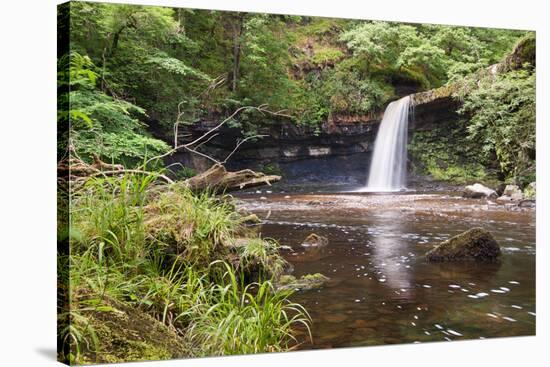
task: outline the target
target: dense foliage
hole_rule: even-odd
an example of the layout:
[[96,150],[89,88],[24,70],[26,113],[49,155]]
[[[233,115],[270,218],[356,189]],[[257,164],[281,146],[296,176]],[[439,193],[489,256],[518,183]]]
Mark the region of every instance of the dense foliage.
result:
[[102,91],[96,87],[98,74],[94,71],[95,67],[89,58],[76,53],[72,53],[58,61],[62,64],[69,63],[68,67],[61,65],[60,69],[65,71],[58,78],[59,87],[63,88],[66,83],[68,96],[70,103],[66,109],[60,109],[58,116],[58,124],[70,124],[71,142],[78,153],[87,157],[96,154],[116,161],[130,163],[137,160],[141,160],[148,155],[161,153],[169,148],[164,142],[150,137],[146,131],[145,126],[139,119],[146,114],[143,109],[127,101],[113,97]]
[[[399,87],[417,90],[439,86],[479,68],[498,61],[509,50],[522,32],[489,29],[363,21],[180,9],[128,5],[75,3],[71,7],[71,50],[89,58],[97,67],[100,90],[114,98],[126,100],[141,108],[149,117],[160,121],[169,130],[180,107],[188,123],[206,118],[215,119],[243,105],[269,104],[275,110],[286,109],[296,123],[315,125],[341,115],[369,115],[401,93]],[[250,128],[260,120],[260,116],[252,116],[242,129]]]
[[[536,98],[535,83],[536,73],[534,65],[526,63],[518,69],[494,75],[490,73],[475,74],[463,79],[459,90],[456,94],[462,101],[460,112],[469,118],[468,131],[468,138],[482,148],[481,160],[495,155],[505,178],[520,184],[524,186],[535,180],[536,138]],[[529,35],[519,42],[519,46],[534,44],[534,35]]]

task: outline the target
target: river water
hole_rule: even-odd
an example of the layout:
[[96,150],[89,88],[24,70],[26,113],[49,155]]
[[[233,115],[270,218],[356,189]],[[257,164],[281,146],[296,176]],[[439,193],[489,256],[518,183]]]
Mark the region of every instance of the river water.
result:
[[[535,210],[502,205],[490,201],[466,199],[454,195],[409,193],[389,195],[361,194],[257,194],[240,196],[243,206],[264,220],[261,230],[263,237],[271,237],[292,248],[283,251],[284,256],[294,267],[294,276],[319,272],[331,278],[320,290],[297,291],[291,299],[304,305],[312,317],[313,344],[305,334],[300,335],[299,349],[325,348],[455,340],[530,335],[535,335]],[[427,263],[423,255],[437,243],[478,225],[489,230],[500,243],[502,251],[501,262],[493,264],[461,263]],[[321,248],[303,248],[300,243],[310,232],[328,237],[329,245]]]

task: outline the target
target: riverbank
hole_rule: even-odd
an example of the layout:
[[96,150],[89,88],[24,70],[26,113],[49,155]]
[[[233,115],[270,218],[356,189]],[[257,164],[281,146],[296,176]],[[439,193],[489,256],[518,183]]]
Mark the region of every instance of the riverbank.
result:
[[160,184],[158,174],[128,174],[119,177],[95,178],[72,182],[68,224],[61,221],[68,216],[60,215],[58,262],[59,359],[67,363],[92,364],[283,351],[293,349],[297,325],[308,330],[310,317],[302,306],[289,300],[292,291],[276,288],[276,280],[288,269],[288,264],[280,255],[278,242],[264,238],[248,223],[254,220],[236,209],[230,196],[191,192],[183,183]]

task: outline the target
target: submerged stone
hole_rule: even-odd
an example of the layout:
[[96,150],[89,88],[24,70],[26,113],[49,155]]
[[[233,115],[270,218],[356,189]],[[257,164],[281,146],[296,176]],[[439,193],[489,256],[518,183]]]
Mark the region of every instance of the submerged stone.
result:
[[519,207],[524,208],[534,208],[536,205],[536,201],[531,199],[527,199],[525,200],[521,200],[518,204]]
[[240,221],[241,223],[250,225],[259,224],[262,222],[256,214],[250,214],[246,216],[241,218]]
[[309,274],[302,276],[299,279],[292,275],[282,275],[276,283],[276,288],[279,290],[306,290],[319,289],[330,279],[324,275],[319,273]]
[[328,240],[326,237],[318,235],[314,233],[313,233],[309,235],[308,235],[301,245],[305,247],[315,247],[324,246],[328,244]]
[[475,260],[476,261],[491,262],[497,260],[501,253],[499,245],[490,232],[478,227],[469,230],[453,237],[441,243],[426,254],[427,260],[432,262],[453,261]]

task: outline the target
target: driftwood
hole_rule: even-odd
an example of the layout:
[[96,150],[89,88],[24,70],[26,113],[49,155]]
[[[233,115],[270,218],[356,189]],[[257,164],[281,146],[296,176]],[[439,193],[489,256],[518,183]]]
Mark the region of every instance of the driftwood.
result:
[[[93,161],[90,165],[78,157],[73,156],[58,163],[57,169],[59,178],[66,179],[74,183],[78,182],[82,182],[92,177],[99,176],[106,176],[129,173],[151,174],[151,172],[138,169],[125,169],[123,165],[119,164],[113,164],[107,163],[101,160],[98,155],[92,153]],[[175,182],[163,174],[157,174],[158,177],[169,183]]]
[[181,183],[193,191],[211,190],[214,192],[228,192],[263,185],[269,185],[280,180],[282,176],[272,175],[267,175],[247,169],[234,172],[228,172],[223,165],[215,164],[206,171],[188,179]]
[[93,161],[90,165],[77,157],[72,156],[68,159],[59,162],[57,169],[60,174],[65,174],[68,172],[71,180],[77,178],[90,176],[102,171],[123,171],[124,167],[119,164],[110,164],[105,162],[100,159],[98,155],[93,154]]
[[[181,182],[175,183],[189,188],[195,192],[210,190],[215,193],[234,191],[256,186],[267,185],[280,180],[282,176],[271,175],[267,175],[247,169],[234,172],[228,172],[222,164],[215,164],[206,171]],[[121,165],[103,162],[98,156],[93,155],[94,163],[88,164],[79,158],[73,157],[58,164],[58,173],[59,177],[67,177],[72,183],[83,182],[90,178],[101,175],[105,176],[129,173],[136,173],[151,174],[151,172],[137,169],[126,169]],[[174,181],[162,174],[157,174],[157,176],[170,184],[174,184]]]

